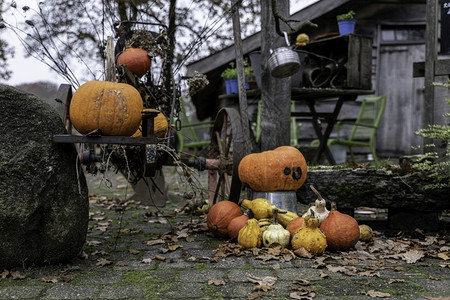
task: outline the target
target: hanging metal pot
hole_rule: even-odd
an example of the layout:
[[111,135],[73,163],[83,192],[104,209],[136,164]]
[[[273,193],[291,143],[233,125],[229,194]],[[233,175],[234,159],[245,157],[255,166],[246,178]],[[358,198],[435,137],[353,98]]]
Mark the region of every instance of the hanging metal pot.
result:
[[285,39],[286,41],[287,47],[281,47],[273,50],[268,60],[268,65],[271,75],[278,78],[283,78],[291,76],[299,70],[300,66],[300,60],[298,55],[295,51],[291,49],[287,34],[288,33],[284,32]]

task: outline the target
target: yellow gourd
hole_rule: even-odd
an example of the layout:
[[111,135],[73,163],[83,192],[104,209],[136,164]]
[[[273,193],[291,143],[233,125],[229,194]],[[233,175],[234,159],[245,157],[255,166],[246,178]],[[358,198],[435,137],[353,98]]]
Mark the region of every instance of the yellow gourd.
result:
[[257,219],[249,219],[246,223],[244,227],[239,231],[238,238],[238,243],[242,246],[246,248],[251,248],[260,247],[262,242],[261,239],[262,239],[259,224]]
[[295,213],[290,211],[284,210],[279,210],[277,216],[276,215],[277,222],[286,228],[289,223],[294,219],[300,217]]
[[252,211],[254,217],[259,220],[259,219],[268,218],[273,216],[273,210],[277,208],[273,205],[267,199],[263,198],[257,198],[253,200],[243,200],[242,205],[248,209]]
[[359,225],[360,235],[360,236],[359,240],[364,242],[368,242],[372,240],[373,236],[373,232],[372,228],[367,225],[363,224],[364,225]]
[[311,253],[317,255],[323,254],[327,246],[327,242],[326,237],[321,231],[318,227],[319,222],[318,218],[314,217],[313,212],[311,216],[306,216],[305,221],[305,225],[298,229],[294,235],[291,241],[294,251],[303,247]]
[[258,221],[261,232],[262,233],[266,230],[267,230],[269,226],[273,224],[274,223],[270,220],[272,219],[264,218],[263,219],[259,219]]

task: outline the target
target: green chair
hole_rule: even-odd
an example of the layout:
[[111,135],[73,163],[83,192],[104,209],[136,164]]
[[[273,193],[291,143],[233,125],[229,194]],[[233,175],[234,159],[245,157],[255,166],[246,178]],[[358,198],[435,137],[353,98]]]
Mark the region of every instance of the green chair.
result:
[[208,121],[195,123],[191,123],[188,117],[186,112],[185,105],[182,98],[180,102],[181,110],[181,130],[176,131],[178,142],[178,153],[180,157],[185,148],[193,150],[192,155],[195,156],[201,148],[206,147],[210,145],[210,137],[206,140],[199,137],[199,133],[210,132],[213,125],[213,121]]
[[[355,161],[355,157],[353,152],[352,147],[369,147],[372,154],[375,164],[378,165],[378,160],[374,144],[375,137],[385,109],[386,103],[386,95],[375,97],[369,97],[362,100],[361,108],[356,121],[351,122],[344,120],[337,122],[335,126],[337,130],[337,139],[329,139],[327,143],[328,147],[336,145],[348,146],[353,161]],[[342,136],[342,131],[347,128],[350,129],[350,134],[348,139],[341,138]],[[317,147],[319,144],[319,140],[312,141],[311,146]]]

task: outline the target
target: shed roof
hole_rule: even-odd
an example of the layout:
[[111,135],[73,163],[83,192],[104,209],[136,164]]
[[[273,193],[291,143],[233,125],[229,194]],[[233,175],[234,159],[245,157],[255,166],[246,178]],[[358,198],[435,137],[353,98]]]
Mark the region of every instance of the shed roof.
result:
[[[334,22],[337,14],[345,13],[350,10],[356,11],[358,20],[377,18],[376,16],[385,16],[389,17],[392,5],[401,6],[426,3],[426,0],[374,0],[321,0],[299,11],[290,17],[292,19],[307,21],[309,20],[318,25],[318,30],[311,28],[305,28],[304,32],[313,37],[334,30],[328,25]],[[235,51],[234,46],[230,46],[224,49],[187,65],[187,74],[192,76],[195,71],[205,74],[210,82],[208,86],[193,97],[192,100],[196,108],[198,120],[203,120],[209,117],[215,116],[217,111],[219,96],[222,92],[222,81],[220,75],[230,62],[235,61]],[[242,40],[243,52],[246,54],[261,48],[261,33],[258,32]],[[405,9],[403,13],[407,19],[409,10]]]

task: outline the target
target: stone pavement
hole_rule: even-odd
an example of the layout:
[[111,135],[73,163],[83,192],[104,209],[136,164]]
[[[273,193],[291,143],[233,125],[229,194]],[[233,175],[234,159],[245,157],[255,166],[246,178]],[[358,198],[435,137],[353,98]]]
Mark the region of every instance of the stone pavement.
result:
[[[91,205],[89,231],[83,253],[71,262],[48,266],[28,266],[25,261],[23,267],[10,270],[0,270],[0,299],[189,299],[273,299],[366,299],[380,297],[395,299],[450,299],[450,259],[450,240],[446,232],[430,235],[418,234],[412,238],[386,237],[381,230],[371,247],[365,245],[350,253],[331,253],[327,251],[322,258],[293,258],[288,255],[270,255],[267,248],[258,253],[237,251],[238,256],[222,251],[223,257],[216,256],[218,248],[231,250],[239,248],[225,240],[214,238],[204,230],[204,216],[174,213],[183,205],[183,193],[189,190],[181,178],[174,176],[167,177],[169,196],[165,208],[146,207],[134,202],[127,202],[121,206],[118,202],[125,202],[125,193],[130,193],[130,188],[121,175],[109,175],[112,182],[112,188],[108,189],[101,182],[101,176],[89,176]],[[405,257],[415,261],[414,254],[420,258],[416,263],[407,263]],[[164,171],[170,175],[171,168]],[[414,251],[418,246],[422,252]]]

